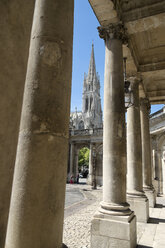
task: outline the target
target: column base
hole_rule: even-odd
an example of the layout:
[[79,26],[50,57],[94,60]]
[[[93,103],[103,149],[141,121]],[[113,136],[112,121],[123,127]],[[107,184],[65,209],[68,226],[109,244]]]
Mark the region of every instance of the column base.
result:
[[147,196],[147,197],[149,201],[149,207],[150,207],[154,208],[156,203],[156,192],[154,188],[149,188],[151,189],[145,188],[143,188],[146,196]]
[[145,195],[141,197],[134,196],[132,195],[128,195],[127,197],[127,201],[130,205],[130,209],[134,211],[137,218],[137,222],[140,222],[147,223],[147,222],[149,218],[149,201]]
[[99,211],[93,218],[91,225],[91,248],[110,248],[114,247],[123,248],[135,248],[137,243],[136,238],[136,217],[132,211],[131,214],[127,216],[118,216],[114,215],[102,214]]

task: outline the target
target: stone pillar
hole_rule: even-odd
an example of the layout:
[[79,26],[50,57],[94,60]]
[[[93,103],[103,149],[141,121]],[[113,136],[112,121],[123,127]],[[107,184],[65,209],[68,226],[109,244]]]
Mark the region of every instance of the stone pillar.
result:
[[24,248],[45,247],[50,248],[54,247],[61,248],[62,244],[63,223],[65,192],[68,150],[68,134],[70,107],[71,75],[72,69],[72,53],[73,31],[73,1],[49,0],[36,0],[31,36],[29,56],[25,86],[17,152],[12,192],[5,248]]
[[93,169],[92,178],[92,189],[97,189],[96,174],[96,149],[95,144],[93,144],[92,157],[92,169],[93,167],[92,171]]
[[159,185],[158,183],[159,187],[158,185],[159,191],[159,195],[163,195],[163,177],[162,162],[162,152],[163,151],[159,150],[157,152],[158,159],[158,163],[159,171],[158,171]]
[[128,198],[127,199],[130,206],[132,210],[134,210],[137,217],[137,221],[146,223],[149,217],[149,203],[147,198],[144,193],[143,189],[142,178],[142,159],[141,136],[140,114],[139,97],[139,84],[140,80],[135,77],[131,77],[133,78],[129,78],[132,97],[133,99],[133,105],[127,109],[127,115],[127,194]]
[[87,183],[90,185],[92,185],[92,181],[93,169],[93,155],[92,157],[93,149],[93,143],[90,143],[89,159],[89,171]]
[[74,152],[74,170],[73,168],[74,174],[74,183],[78,182],[77,181],[77,176],[79,172],[78,167],[78,160],[79,150],[75,145]]
[[162,151],[162,192],[164,196],[165,194],[165,151]]
[[155,175],[155,157],[156,153],[155,155],[156,151],[155,149],[152,149],[152,180],[154,180],[156,176]]
[[125,122],[124,90],[123,68],[123,64],[122,41],[126,40],[125,30],[122,24],[111,24],[106,27],[99,27],[100,37],[105,39],[105,58],[104,91],[104,117],[103,140],[103,201],[101,202],[101,206],[98,213],[94,217],[92,221],[91,232],[91,247],[93,248],[112,247],[136,247],[136,218],[133,212],[129,209],[129,205],[126,201],[126,145]]
[[69,167],[68,180],[69,182],[72,176],[73,178],[73,173],[74,159],[74,144],[75,143],[71,142],[70,147],[70,154]]
[[159,182],[157,170],[157,151],[154,147],[152,150],[152,175],[153,173],[152,177],[152,181],[154,188],[156,192],[156,195],[158,195],[158,184]]
[[152,175],[151,156],[150,136],[149,123],[149,115],[150,105],[148,99],[144,98],[140,102],[140,111],[141,123],[141,127],[142,147],[142,158],[143,178],[143,188],[147,197],[149,200],[149,205],[150,207],[154,207],[156,202],[156,193],[153,187],[152,182]]
[[14,169],[16,154],[21,113],[25,78],[26,74],[31,27],[34,9],[34,0],[24,1],[18,0],[16,1],[0,1],[0,67],[0,90],[1,94],[0,101],[0,247],[4,248],[7,226],[10,201]]

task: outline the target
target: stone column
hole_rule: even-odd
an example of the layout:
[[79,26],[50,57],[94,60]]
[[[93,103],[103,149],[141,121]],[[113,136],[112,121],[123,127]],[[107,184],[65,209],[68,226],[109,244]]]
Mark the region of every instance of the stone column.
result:
[[1,94],[0,101],[0,247],[4,248],[7,226],[10,201],[14,169],[16,154],[21,113],[25,78],[26,74],[28,56],[29,44],[34,8],[34,0],[24,1],[19,0],[15,1],[0,1],[0,73],[0,90]]
[[155,149],[152,149],[152,180],[154,180],[156,176],[155,175],[155,159],[156,153],[155,155],[156,151]]
[[93,149],[93,143],[90,143],[89,159],[89,169],[88,180],[87,181],[89,185],[92,185],[92,181],[93,169],[93,155],[92,157]]
[[140,104],[140,111],[141,123],[141,127],[142,147],[142,158],[143,178],[143,188],[147,197],[149,200],[149,205],[150,207],[154,207],[156,202],[156,193],[153,187],[152,182],[152,175],[151,156],[150,136],[149,123],[149,115],[150,105],[148,99],[144,98],[142,99],[141,97]]
[[69,169],[69,173],[68,180],[69,182],[72,176],[73,178],[73,173],[74,159],[74,144],[75,143],[71,142],[70,147],[70,154]]
[[72,68],[73,17],[73,1],[62,0],[36,0],[31,37],[28,63],[20,127],[13,184],[9,215],[6,241],[5,248],[24,248],[45,247],[50,248],[54,247],[61,248],[62,244],[63,223],[65,190],[67,166],[68,148],[68,137],[70,106],[71,76]]
[[137,217],[137,221],[146,223],[149,217],[149,203],[147,198],[144,193],[143,189],[142,176],[142,159],[141,136],[140,114],[139,97],[139,87],[140,79],[136,78],[137,77],[129,78],[130,83],[130,87],[133,100],[133,105],[127,109],[127,194],[128,198],[127,199],[129,203],[132,210],[134,210]]
[[156,192],[156,195],[158,195],[158,182],[159,182],[157,170],[157,152],[156,148],[153,148],[152,151],[152,181],[154,188]]
[[165,194],[165,151],[162,151],[162,192],[164,196]]
[[122,42],[126,41],[126,37],[125,30],[122,24],[111,24],[106,27],[99,27],[100,37],[105,39],[105,58],[104,91],[104,117],[103,140],[103,201],[101,202],[101,206],[98,213],[94,217],[92,221],[91,240],[91,248],[112,246],[117,247],[136,247],[136,219],[134,213],[129,209],[129,205],[126,201],[126,145],[125,122],[124,90],[123,67],[123,63]]
[[92,157],[92,171],[93,169],[92,178],[92,189],[97,189],[96,174],[96,149],[95,144],[93,144]]
[[74,173],[73,177],[74,175],[74,183],[78,182],[77,181],[77,176],[79,172],[78,169],[78,160],[79,150],[76,146],[75,144],[74,149],[74,165],[73,163],[74,168],[73,169]]
[[158,175],[159,181],[158,185],[159,189],[159,195],[162,195],[163,193],[163,177],[162,162],[162,151],[160,150],[157,151],[158,161],[158,165],[159,169],[158,173],[160,173]]

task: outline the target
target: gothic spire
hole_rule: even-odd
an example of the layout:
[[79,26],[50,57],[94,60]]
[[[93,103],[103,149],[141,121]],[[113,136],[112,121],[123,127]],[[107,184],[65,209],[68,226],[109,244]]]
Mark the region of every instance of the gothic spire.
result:
[[90,61],[88,73],[88,80],[91,81],[92,81],[95,76],[96,78],[96,68],[95,63],[94,50],[94,46],[92,42],[92,49]]

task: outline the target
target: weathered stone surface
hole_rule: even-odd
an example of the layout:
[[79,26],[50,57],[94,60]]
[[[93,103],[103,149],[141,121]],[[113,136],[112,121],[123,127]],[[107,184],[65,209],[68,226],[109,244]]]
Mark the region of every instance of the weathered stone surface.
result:
[[61,248],[62,244],[62,237],[64,206],[65,183],[66,179],[68,144],[68,133],[70,105],[72,59],[73,21],[73,13],[74,1],[68,1],[36,0],[35,9],[32,28],[28,63],[20,127],[15,169],[9,217],[5,248],[13,248],[56,247]]
[[[156,201],[156,196],[155,191],[152,185],[152,176],[151,157],[151,146],[150,141],[149,122],[149,110],[150,106],[148,100],[149,99],[141,99],[140,104],[140,109],[141,125],[142,145],[142,157],[143,177],[143,188],[145,193],[149,200],[149,206],[154,206],[154,205]],[[152,194],[152,198],[151,196]]]
[[117,215],[115,218],[112,216],[104,215],[103,218],[100,218],[96,215],[95,215],[91,225],[91,246],[92,248],[103,247],[109,248],[113,247],[130,248],[136,247],[136,218],[132,212],[132,216],[118,217]]
[[4,247],[4,242],[5,238],[9,207],[12,183],[16,152],[20,119],[24,85],[26,73],[26,69],[28,56],[29,44],[32,21],[34,5],[34,0],[25,1],[19,0],[14,0],[12,1],[0,1],[0,69],[0,90],[1,94],[0,101],[0,173],[0,247]]
[[138,223],[139,222],[142,222],[147,223],[147,222],[149,218],[149,202],[147,198],[148,197],[128,197],[127,200],[130,205],[130,208],[134,211],[137,218]]
[[153,188],[152,190],[145,190],[145,193],[149,201],[149,207],[153,207],[153,209],[156,203],[156,192]]
[[103,141],[103,202],[108,203],[113,203],[118,204],[126,202],[126,144],[125,121],[124,92],[124,82],[122,66],[123,66],[122,55],[122,41],[117,39],[111,39],[108,35],[106,38],[106,29],[104,33],[106,39],[105,54],[105,67],[104,90],[104,118]]

